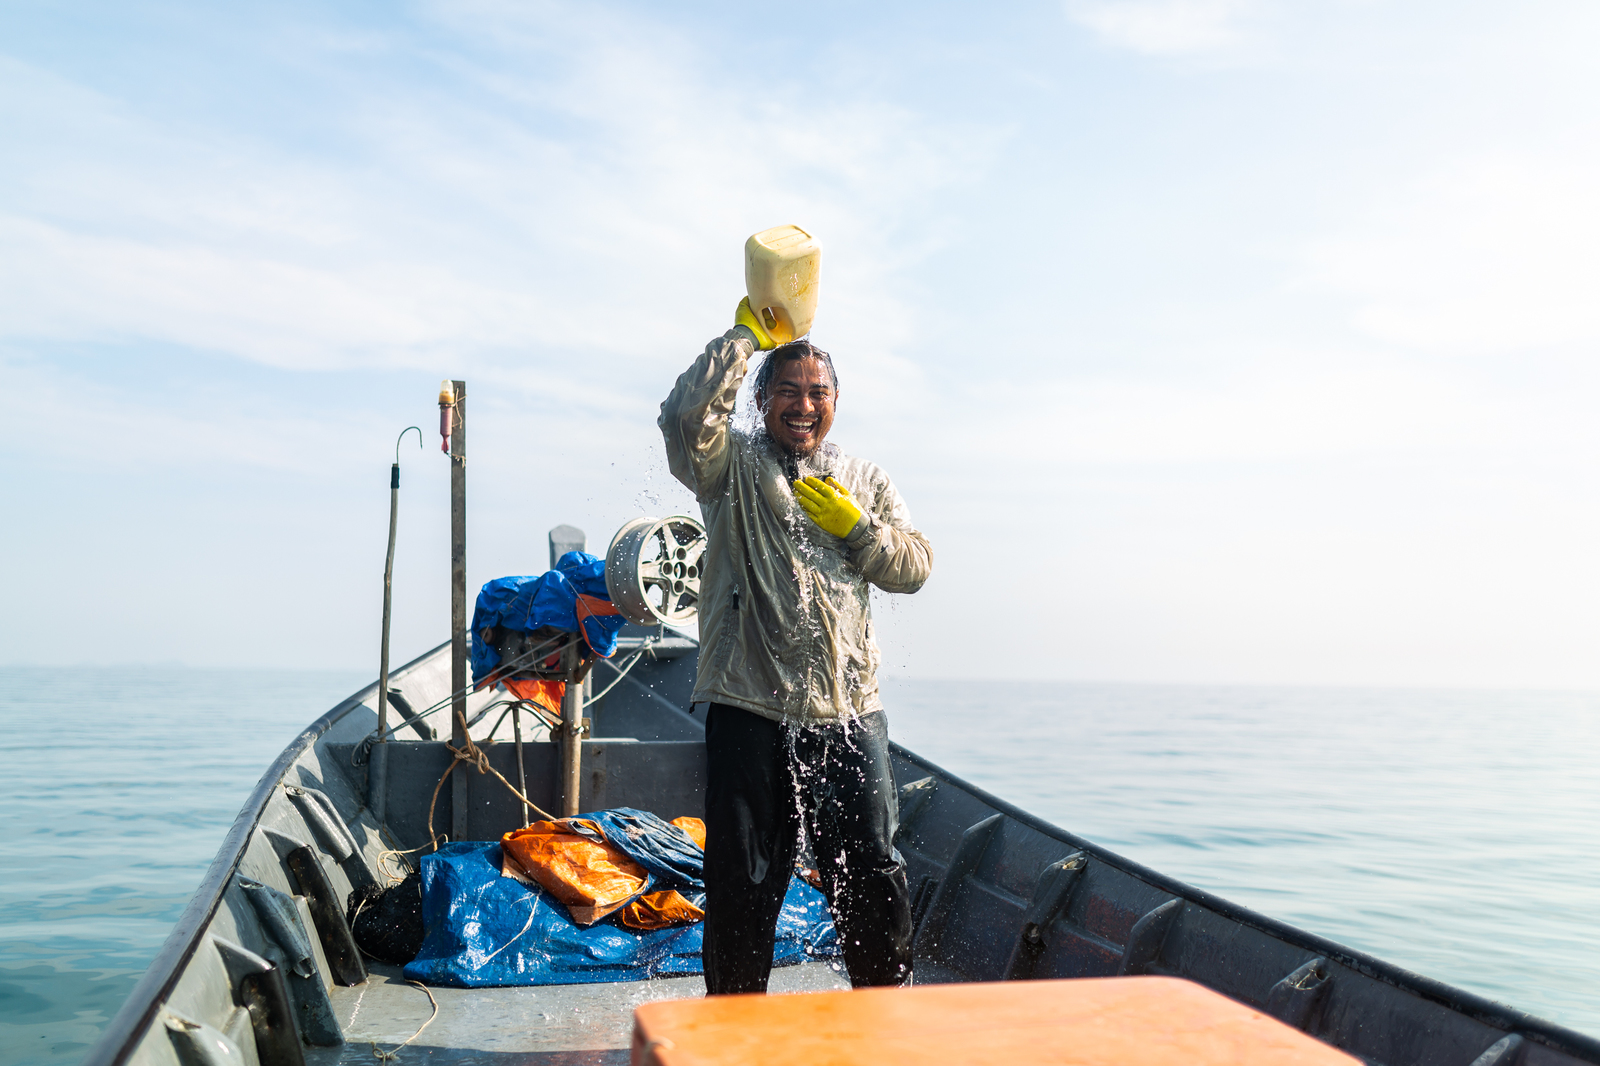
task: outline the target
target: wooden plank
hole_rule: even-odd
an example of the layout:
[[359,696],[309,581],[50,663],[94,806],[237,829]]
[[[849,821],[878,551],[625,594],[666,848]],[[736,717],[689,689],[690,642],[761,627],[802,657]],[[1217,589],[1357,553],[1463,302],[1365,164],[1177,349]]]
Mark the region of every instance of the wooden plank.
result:
[[633,1066],[717,1066],[760,1062],[765,1066],[896,1066],[900,1064],[959,1063],[975,1066],[1037,1066],[1068,1063],[1084,1066],[1359,1066],[1360,1061],[1264,1014],[1192,982],[1170,977],[1138,977],[948,985],[898,989],[882,988],[792,996],[731,996],[643,1004],[635,1010]]

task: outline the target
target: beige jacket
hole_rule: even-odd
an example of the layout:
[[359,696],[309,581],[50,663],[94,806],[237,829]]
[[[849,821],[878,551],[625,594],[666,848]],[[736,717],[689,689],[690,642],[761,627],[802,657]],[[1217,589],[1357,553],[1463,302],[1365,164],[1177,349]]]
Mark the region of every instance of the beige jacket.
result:
[[701,647],[693,701],[731,704],[770,718],[833,719],[881,710],[876,674],[880,659],[873,632],[868,584],[893,593],[915,593],[931,572],[931,545],[912,525],[907,509],[887,475],[873,463],[846,456],[826,441],[815,456],[798,462],[798,475],[834,476],[850,493],[865,514],[847,540],[835,537],[814,524],[797,505],[791,485],[795,458],[782,452],[758,423],[753,433],[729,427],[736,396],[754,348],[744,332],[734,329],[713,342],[675,384],[659,417],[671,473],[697,495],[709,537],[702,571],[699,621]]

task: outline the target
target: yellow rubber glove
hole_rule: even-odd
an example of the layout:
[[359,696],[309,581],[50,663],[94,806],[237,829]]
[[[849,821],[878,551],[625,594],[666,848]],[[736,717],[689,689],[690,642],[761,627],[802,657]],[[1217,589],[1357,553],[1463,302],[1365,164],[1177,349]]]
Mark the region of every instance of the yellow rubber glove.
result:
[[803,510],[819,527],[839,538],[845,538],[861,519],[863,513],[842,485],[830,476],[826,481],[815,477],[809,477],[794,483],[796,498]]
[[770,335],[762,326],[750,306],[748,295],[740,301],[736,309],[735,320],[735,326],[743,326],[749,329],[755,337],[758,349],[763,351],[772,349],[777,344]]

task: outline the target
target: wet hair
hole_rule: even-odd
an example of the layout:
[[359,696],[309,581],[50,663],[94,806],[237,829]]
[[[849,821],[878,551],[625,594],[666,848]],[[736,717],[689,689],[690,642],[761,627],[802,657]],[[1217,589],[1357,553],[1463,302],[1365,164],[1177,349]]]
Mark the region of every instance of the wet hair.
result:
[[836,396],[839,389],[837,375],[829,353],[816,347],[806,340],[801,339],[778,346],[772,349],[756,372],[755,391],[757,396],[770,396],[770,388],[773,377],[779,367],[796,360],[807,358],[816,358],[826,367]]

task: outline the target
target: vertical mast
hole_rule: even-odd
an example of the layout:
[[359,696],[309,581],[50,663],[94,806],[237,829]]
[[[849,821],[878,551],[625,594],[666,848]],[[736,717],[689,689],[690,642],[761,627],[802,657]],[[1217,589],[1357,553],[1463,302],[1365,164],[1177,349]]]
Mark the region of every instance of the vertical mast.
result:
[[[451,508],[451,688],[453,694],[452,723],[452,745],[461,750],[466,744],[467,661],[466,536],[466,383],[456,379],[453,383],[455,397],[450,444],[451,472],[450,492]],[[452,804],[451,841],[468,839],[468,767],[458,760],[452,773]]]

